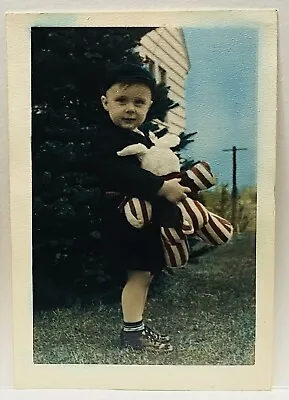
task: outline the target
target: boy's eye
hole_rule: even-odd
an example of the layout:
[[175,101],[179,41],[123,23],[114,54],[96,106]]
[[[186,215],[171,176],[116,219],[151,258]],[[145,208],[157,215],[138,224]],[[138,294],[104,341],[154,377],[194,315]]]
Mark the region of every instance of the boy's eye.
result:
[[116,97],[116,102],[121,103],[122,103],[122,104],[126,102],[126,98],[124,97],[118,97],[117,99]]
[[136,99],[135,102],[136,105],[142,105],[146,104],[146,103],[144,99]]

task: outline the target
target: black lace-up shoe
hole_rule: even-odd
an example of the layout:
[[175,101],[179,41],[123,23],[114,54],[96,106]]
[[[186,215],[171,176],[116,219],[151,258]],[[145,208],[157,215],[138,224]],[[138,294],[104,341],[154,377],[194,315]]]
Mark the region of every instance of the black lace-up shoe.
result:
[[161,351],[172,351],[173,349],[172,345],[169,342],[170,338],[167,336],[161,335],[147,327],[142,330],[138,331],[133,331],[129,332],[122,330],[121,335],[121,343],[123,347],[127,348],[131,348],[135,350],[140,350],[147,349]]

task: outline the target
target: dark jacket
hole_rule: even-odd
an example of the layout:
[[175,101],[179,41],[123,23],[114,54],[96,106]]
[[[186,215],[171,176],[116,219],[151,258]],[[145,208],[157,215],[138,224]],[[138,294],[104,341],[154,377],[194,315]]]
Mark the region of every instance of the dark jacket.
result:
[[118,207],[125,196],[136,197],[150,201],[154,204],[165,200],[156,195],[164,182],[163,178],[142,169],[136,156],[121,157],[117,155],[118,151],[131,144],[142,143],[148,147],[153,145],[148,136],[143,136],[137,133],[116,126],[111,122],[107,122],[100,127],[96,133],[93,144],[96,172],[99,178],[103,193],[114,191],[120,194],[113,197],[103,197],[102,217],[102,231],[103,245],[108,263],[111,267],[124,270],[133,269],[156,272],[165,267],[162,245],[160,235],[160,228],[158,223],[153,223],[141,229],[134,228],[128,223]]
[[139,161],[135,155],[123,157],[117,155],[118,151],[131,144],[141,143],[149,147],[153,145],[148,136],[143,136],[130,130],[117,127],[111,123],[105,123],[98,131],[95,137],[94,146],[96,157],[96,163],[103,188],[111,191],[115,190],[129,196],[137,197],[148,200],[155,200],[158,192],[164,181],[163,177],[158,177],[151,173],[142,169]]

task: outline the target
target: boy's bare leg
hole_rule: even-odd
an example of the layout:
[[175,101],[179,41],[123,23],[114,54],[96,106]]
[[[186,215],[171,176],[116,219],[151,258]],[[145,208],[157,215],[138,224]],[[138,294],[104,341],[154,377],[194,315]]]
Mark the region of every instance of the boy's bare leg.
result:
[[161,350],[172,350],[172,346],[167,342],[171,339],[167,336],[158,334],[157,332],[151,330],[148,326],[144,325],[143,316],[145,306],[149,287],[152,279],[151,273],[144,271],[129,271],[127,283],[124,287],[122,295],[123,329],[121,335],[123,347],[131,347],[135,349],[141,349],[145,347]]
[[144,294],[144,313],[146,308],[147,303],[147,299],[150,286],[153,279],[153,275],[151,275],[149,284]]
[[146,271],[129,271],[128,275],[128,279],[126,284],[123,289],[121,298],[122,306],[123,320],[126,322],[134,322],[141,321],[143,317],[143,314],[148,292],[149,286],[151,282],[152,277],[150,272]]

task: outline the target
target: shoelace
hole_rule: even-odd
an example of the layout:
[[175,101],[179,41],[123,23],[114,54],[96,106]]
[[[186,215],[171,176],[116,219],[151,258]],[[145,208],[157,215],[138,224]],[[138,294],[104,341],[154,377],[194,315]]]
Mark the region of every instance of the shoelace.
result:
[[153,339],[157,341],[167,342],[169,341],[169,337],[165,335],[162,335],[156,332],[149,328],[150,327],[145,326],[143,332],[143,334],[149,338],[149,339]]

